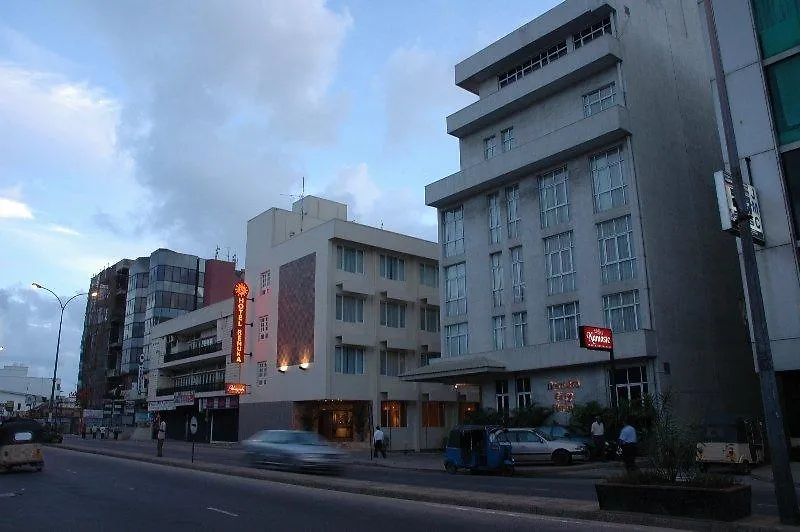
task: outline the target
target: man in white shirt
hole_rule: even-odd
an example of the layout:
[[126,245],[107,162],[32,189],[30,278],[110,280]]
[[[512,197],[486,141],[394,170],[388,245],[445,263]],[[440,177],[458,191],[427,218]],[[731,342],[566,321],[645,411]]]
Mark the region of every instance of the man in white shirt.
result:
[[380,426],[376,426],[373,437],[374,453],[374,457],[377,458],[379,452],[382,454],[383,458],[387,458],[386,452],[383,445],[384,441],[384,434],[381,430]]
[[157,420],[158,425],[157,440],[157,456],[162,458],[163,454],[163,447],[165,439],[166,433],[166,422],[162,419],[159,420],[161,421]]
[[619,440],[621,445],[623,458],[626,468],[629,472],[636,471],[637,440],[637,436],[635,428],[633,427],[630,418],[623,427],[620,433]]
[[590,430],[592,438],[594,444],[594,448],[596,457],[601,457],[603,453],[604,439],[605,441],[604,434],[605,431],[603,422],[598,415],[595,419],[591,426]]

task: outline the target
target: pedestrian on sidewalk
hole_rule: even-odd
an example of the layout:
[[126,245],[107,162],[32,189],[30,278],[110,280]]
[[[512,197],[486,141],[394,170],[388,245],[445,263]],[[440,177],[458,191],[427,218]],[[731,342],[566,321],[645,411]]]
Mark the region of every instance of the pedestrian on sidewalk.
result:
[[600,417],[597,416],[591,426],[590,430],[594,446],[595,455],[597,458],[602,457],[604,449],[605,437],[604,435],[605,431],[604,424]]
[[377,426],[373,436],[374,453],[373,456],[377,459],[379,451],[381,453],[384,459],[387,458],[386,452],[384,448],[384,434],[380,427],[381,426]]
[[157,456],[162,458],[163,454],[163,447],[166,435],[166,421],[160,418],[157,418],[158,429],[157,436]]
[[85,423],[82,423],[81,428],[81,433],[82,439],[86,440],[87,428]]
[[97,438],[97,426],[95,425],[96,426],[92,426],[91,430],[92,434],[92,439],[96,440]]
[[630,473],[636,471],[637,439],[636,431],[632,424],[632,420],[629,418],[623,427],[620,433],[619,439],[622,450],[623,459],[626,469]]

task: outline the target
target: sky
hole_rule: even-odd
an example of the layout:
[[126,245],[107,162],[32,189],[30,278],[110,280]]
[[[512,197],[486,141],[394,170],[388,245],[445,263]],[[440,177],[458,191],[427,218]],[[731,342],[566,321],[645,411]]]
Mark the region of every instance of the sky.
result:
[[[146,256],[161,246],[211,259],[220,246],[222,258],[236,253],[239,267],[244,265],[246,221],[272,207],[290,208],[305,177],[305,192],[347,203],[352,220],[436,241],[436,211],[424,205],[424,185],[459,171],[458,140],[446,134],[445,117],[477,100],[475,96],[454,85],[454,65],[549,9],[560,0],[506,0],[497,4],[476,0],[408,0],[400,3],[369,0],[235,0],[220,2],[133,0],[9,0],[0,2],[0,347],[0,365],[23,363],[34,376],[52,377],[60,310],[56,297],[30,286],[34,280],[65,299],[88,290],[91,276],[121,259]],[[66,393],[75,390],[86,296],[78,296],[65,308],[58,373]]]

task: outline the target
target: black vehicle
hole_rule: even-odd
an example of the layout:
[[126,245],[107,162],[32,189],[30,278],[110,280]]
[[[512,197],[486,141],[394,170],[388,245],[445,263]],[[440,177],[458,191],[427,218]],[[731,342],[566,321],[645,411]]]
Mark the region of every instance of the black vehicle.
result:
[[0,471],[7,471],[14,467],[23,466],[34,466],[38,472],[44,468],[44,459],[42,451],[42,445],[44,438],[42,425],[34,420],[18,418],[13,418],[0,423]]

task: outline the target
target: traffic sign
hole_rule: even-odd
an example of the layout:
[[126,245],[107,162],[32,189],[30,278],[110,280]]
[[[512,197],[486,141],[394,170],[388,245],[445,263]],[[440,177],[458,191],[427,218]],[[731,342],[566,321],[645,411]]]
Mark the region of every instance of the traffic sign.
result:
[[194,416],[193,415],[190,421],[190,431],[192,435],[196,435],[198,428],[198,421],[196,417]]

